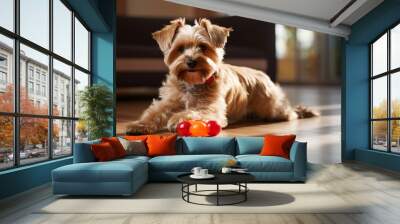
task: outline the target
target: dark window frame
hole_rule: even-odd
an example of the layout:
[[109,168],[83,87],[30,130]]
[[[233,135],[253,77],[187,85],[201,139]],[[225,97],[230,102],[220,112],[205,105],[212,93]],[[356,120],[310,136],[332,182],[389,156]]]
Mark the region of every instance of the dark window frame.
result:
[[[378,151],[396,154],[400,154],[400,152],[393,152],[392,150],[391,121],[400,121],[400,117],[392,117],[391,104],[391,80],[392,76],[400,71],[400,67],[391,69],[391,33],[392,29],[400,25],[400,21],[393,24],[382,33],[379,35],[368,44],[369,50],[369,133],[369,145],[370,150]],[[386,77],[387,95],[387,113],[386,118],[373,118],[373,81],[377,79],[382,77]],[[382,73],[374,75],[373,72],[373,44],[378,40],[386,34],[387,36],[387,64],[386,71]],[[372,123],[377,121],[387,121],[387,127],[386,136],[387,134],[386,143],[386,151],[381,150],[374,148],[373,127]]]
[[[74,151],[75,135],[75,122],[80,118],[75,116],[75,109],[73,105],[75,104],[75,69],[87,74],[89,78],[89,86],[92,86],[91,51],[92,47],[91,43],[92,31],[83,20],[72,8],[65,0],[60,0],[71,12],[71,59],[67,59],[53,51],[53,0],[48,0],[49,4],[49,45],[48,49],[41,46],[20,35],[20,0],[13,0],[14,18],[14,30],[12,31],[0,26],[0,35],[13,39],[13,68],[12,68],[14,80],[14,112],[0,112],[0,116],[11,117],[13,120],[13,166],[4,168],[0,168],[0,172],[13,169],[20,167],[41,163],[52,160],[57,160],[72,156]],[[48,56],[49,60],[48,67],[48,84],[47,88],[48,92],[48,115],[28,114],[20,112],[20,52],[20,43]],[[20,134],[20,118],[24,117],[35,118],[43,118],[47,119],[48,125],[48,157],[36,162],[24,164],[20,164],[20,152],[19,148]],[[71,66],[71,77],[72,107],[71,116],[59,116],[53,115],[53,58],[67,65]],[[71,154],[54,157],[53,152],[53,120],[64,120],[71,121],[72,128],[71,139]],[[75,17],[83,25],[88,32],[89,38],[88,48],[89,66],[87,70],[75,63]]]

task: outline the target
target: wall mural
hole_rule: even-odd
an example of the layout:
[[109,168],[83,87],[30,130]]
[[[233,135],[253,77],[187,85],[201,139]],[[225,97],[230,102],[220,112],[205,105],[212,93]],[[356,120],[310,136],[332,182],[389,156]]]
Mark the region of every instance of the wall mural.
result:
[[[249,116],[253,115],[260,119],[270,121],[286,121],[317,116],[317,112],[303,106],[292,107],[282,89],[271,81],[268,75],[259,70],[224,63],[223,59],[225,53],[224,48],[230,33],[234,29],[213,24],[207,19],[196,20],[193,25],[188,25],[182,17],[171,22],[167,26],[152,34],[164,56],[164,61],[169,70],[165,80],[159,90],[160,99],[154,101],[143,113],[139,120],[128,124],[127,133],[153,133],[166,127],[170,131],[175,131],[177,126],[180,122],[188,120],[206,121],[213,121],[223,128],[230,124],[241,120]],[[192,122],[191,125],[200,127],[193,128],[195,135],[204,136],[207,132],[202,133],[200,125]]]
[[[117,134],[170,133],[177,133],[182,136],[262,136],[266,134],[296,134],[299,141],[307,141],[311,138],[321,140],[310,142],[309,149],[324,147],[324,156],[315,155],[315,159],[328,158],[329,162],[340,162],[340,153],[334,145],[340,144],[341,65],[342,39],[329,35],[282,25],[269,23],[176,4],[158,0],[141,1],[137,0],[118,1],[117,38]],[[325,156],[332,152],[333,156]]]

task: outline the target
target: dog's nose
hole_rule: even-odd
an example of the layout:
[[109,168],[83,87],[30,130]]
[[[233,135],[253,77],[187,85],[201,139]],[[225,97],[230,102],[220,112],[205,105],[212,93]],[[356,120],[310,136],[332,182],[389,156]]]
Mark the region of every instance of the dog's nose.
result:
[[188,59],[187,62],[187,64],[189,68],[193,68],[197,65],[197,61],[196,61],[192,59]]

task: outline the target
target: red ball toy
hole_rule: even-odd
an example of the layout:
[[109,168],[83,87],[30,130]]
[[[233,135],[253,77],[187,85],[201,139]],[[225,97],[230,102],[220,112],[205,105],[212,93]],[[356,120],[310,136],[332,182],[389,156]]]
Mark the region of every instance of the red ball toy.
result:
[[176,128],[176,131],[179,136],[191,136],[190,127],[191,127],[191,123],[188,121],[183,121],[179,123]]
[[213,120],[211,120],[207,122],[208,135],[211,136],[215,136],[219,134],[221,130],[221,126],[215,121]]

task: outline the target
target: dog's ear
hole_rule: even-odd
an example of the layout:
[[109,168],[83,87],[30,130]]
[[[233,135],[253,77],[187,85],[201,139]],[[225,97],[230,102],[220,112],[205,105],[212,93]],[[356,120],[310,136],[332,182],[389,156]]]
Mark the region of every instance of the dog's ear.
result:
[[160,48],[163,52],[166,52],[171,46],[177,32],[179,28],[185,25],[185,19],[183,18],[179,18],[177,19],[172,21],[171,20],[169,25],[167,25],[162,29],[153,33],[152,32],[152,37],[156,40]]
[[202,18],[204,19],[199,19],[199,21],[195,23],[198,24],[204,28],[208,34],[211,41],[215,46],[219,48],[223,48],[225,45],[227,41],[227,37],[228,37],[230,32],[234,30],[232,28],[228,28],[212,24],[208,19],[206,19]]

